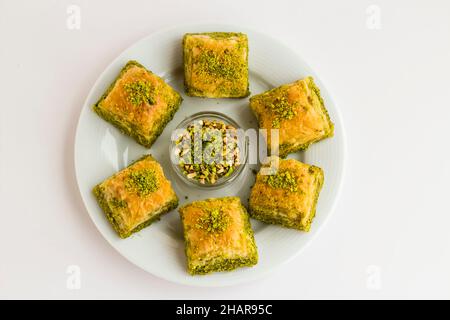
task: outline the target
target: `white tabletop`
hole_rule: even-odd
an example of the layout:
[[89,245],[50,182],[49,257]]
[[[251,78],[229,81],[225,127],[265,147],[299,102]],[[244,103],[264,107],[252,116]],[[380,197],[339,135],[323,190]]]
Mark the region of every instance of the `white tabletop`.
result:
[[[0,4],[0,201],[1,205],[0,260],[0,298],[77,298],[214,299],[399,298],[450,298],[450,210],[449,206],[450,156],[449,134],[450,108],[450,1],[286,1],[198,0],[194,3],[181,0],[148,1],[64,0],[21,1],[3,0]],[[320,76],[337,103],[344,118],[348,147],[347,168],[343,192],[333,216],[318,236],[299,257],[262,280],[240,286],[212,289],[181,286],[158,279],[132,265],[109,246],[93,225],[81,201],[74,176],[73,147],[77,119],[86,95],[101,72],[120,52],[139,39],[161,28],[177,24],[196,22],[226,23],[246,26],[274,36],[298,52]]]

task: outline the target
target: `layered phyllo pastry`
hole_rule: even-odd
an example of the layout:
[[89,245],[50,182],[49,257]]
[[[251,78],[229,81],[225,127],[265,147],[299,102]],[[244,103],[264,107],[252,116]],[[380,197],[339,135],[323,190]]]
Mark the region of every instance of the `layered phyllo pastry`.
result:
[[164,80],[135,61],[129,61],[121,71],[119,75],[99,100],[92,108],[98,115],[118,128],[124,133],[132,137],[140,144],[149,148],[154,142],[177,111],[182,101],[180,94],[167,84]]
[[268,175],[262,170],[257,174],[256,181],[251,191],[249,202],[249,211],[251,217],[266,223],[281,225],[285,227],[306,231],[309,231],[313,219],[316,211],[316,206],[323,183],[324,179],[324,175],[321,168],[303,163],[293,159],[280,160],[278,167],[272,174]]
[[161,215],[170,211],[178,206],[178,200],[177,196],[172,188],[170,181],[166,179],[161,165],[150,155],[146,155],[141,158],[126,168],[103,181],[103,182],[94,187],[93,192],[101,208],[102,208],[111,224],[121,238],[125,238],[138,231],[148,226],[155,221],[159,219]]
[[214,98],[237,98],[249,96],[248,59],[248,40],[246,34],[238,33],[212,32],[210,33],[190,33],[185,35],[183,39],[183,50],[185,85],[186,94],[192,96]]
[[284,85],[254,96],[250,98],[250,106],[258,121],[260,128],[267,129],[267,145],[270,152],[272,147],[272,143],[271,139],[272,135],[271,129],[278,129],[279,145],[279,156],[283,158],[289,154],[297,151],[304,150],[311,144],[327,137],[331,137],[334,132],[334,126],[330,119],[322,98],[319,89],[314,82],[312,77],[308,77],[289,84]]
[[233,270],[239,267],[256,265],[258,259],[257,248],[255,242],[253,232],[250,223],[248,214],[238,197],[224,197],[226,198],[209,199],[193,202],[184,206],[179,209],[184,231],[184,236],[185,240],[188,272],[193,275],[198,274],[204,274],[212,272]]

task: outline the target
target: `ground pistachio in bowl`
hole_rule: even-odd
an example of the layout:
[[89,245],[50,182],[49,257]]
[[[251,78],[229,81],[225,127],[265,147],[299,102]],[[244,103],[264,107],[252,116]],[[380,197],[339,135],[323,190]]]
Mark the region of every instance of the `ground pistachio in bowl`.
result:
[[175,145],[173,150],[179,171],[186,178],[195,184],[206,185],[214,185],[223,181],[230,177],[238,170],[241,163],[241,152],[239,144],[237,128],[230,124],[218,119],[212,119],[203,118],[193,120],[184,128],[174,142]]

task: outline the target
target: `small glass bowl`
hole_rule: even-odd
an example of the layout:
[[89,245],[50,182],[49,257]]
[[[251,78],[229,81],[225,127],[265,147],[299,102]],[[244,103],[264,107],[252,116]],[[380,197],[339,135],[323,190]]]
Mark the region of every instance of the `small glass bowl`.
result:
[[[179,164],[174,162],[175,156],[176,143],[173,135],[171,138],[171,142],[169,146],[170,157],[170,161],[174,170],[179,178],[188,185],[196,187],[203,190],[207,189],[212,190],[220,188],[228,185],[238,177],[242,173],[247,161],[248,145],[247,140],[244,135],[238,135],[238,146],[240,154],[240,163],[229,176],[224,176],[218,179],[214,184],[208,183],[203,184],[194,179],[187,178]],[[191,124],[200,120],[214,120],[222,122],[233,127],[238,130],[242,128],[231,118],[219,112],[207,111],[195,113],[179,123],[175,130],[186,129]]]

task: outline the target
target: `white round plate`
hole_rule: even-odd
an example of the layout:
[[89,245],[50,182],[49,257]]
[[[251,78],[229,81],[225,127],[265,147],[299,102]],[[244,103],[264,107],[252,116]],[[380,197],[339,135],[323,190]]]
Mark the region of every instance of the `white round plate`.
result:
[[[200,286],[223,286],[245,282],[258,278],[296,256],[315,236],[333,211],[342,183],[345,153],[345,145],[343,127],[340,115],[328,92],[317,76],[299,56],[275,39],[245,28],[222,25],[192,25],[176,27],[157,32],[139,41],[127,49],[114,60],[99,77],[89,94],[80,115],[75,142],[75,167],[78,184],[83,201],[92,220],[106,240],[121,254],[131,262],[154,275],[177,283]],[[168,147],[172,130],[187,116],[205,110],[222,112],[234,119],[243,128],[257,128],[257,123],[248,105],[248,99],[207,99],[187,97],[183,89],[182,58],[181,41],[184,34],[190,32],[205,32],[210,31],[238,31],[248,34],[249,47],[250,90],[253,95],[312,74],[321,90],[325,103],[335,127],[335,136],[312,145],[307,151],[289,156],[310,164],[320,166],[325,172],[325,181],[317,207],[317,213],[310,232],[301,232],[272,225],[268,225],[252,220],[259,256],[259,263],[251,268],[243,268],[230,272],[217,273],[203,276],[192,276],[187,273],[181,224],[177,210],[164,215],[161,220],[126,239],[120,239],[112,229],[91,192],[94,186],[144,154],[151,153],[162,165],[167,176],[171,181],[180,200],[180,205],[194,200],[232,195],[238,195],[247,205],[250,190],[255,178],[250,167],[246,168],[239,178],[225,188],[212,191],[201,191],[190,188],[178,180],[169,161]],[[91,107],[105,91],[128,60],[136,60],[163,78],[183,95],[184,100],[180,108],[151,149],[146,149],[97,116]]]

